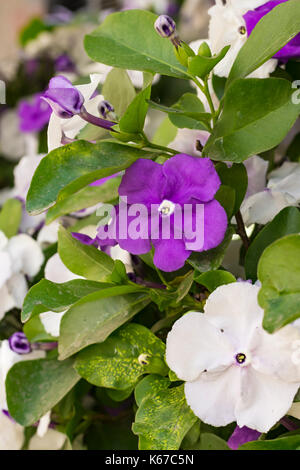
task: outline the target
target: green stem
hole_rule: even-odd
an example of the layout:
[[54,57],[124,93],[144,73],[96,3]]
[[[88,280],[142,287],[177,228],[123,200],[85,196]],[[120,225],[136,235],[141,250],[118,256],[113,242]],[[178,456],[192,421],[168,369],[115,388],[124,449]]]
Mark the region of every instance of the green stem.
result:
[[209,105],[212,116],[213,122],[213,124],[215,124],[217,120],[218,114],[215,109],[214,106],[209,89],[207,80],[204,81],[204,85],[202,85],[200,81],[195,77],[193,79],[194,82],[200,89],[206,97]]
[[177,150],[167,147],[156,144],[153,143],[149,141],[145,133],[143,131],[142,135],[144,140],[144,144],[143,147],[148,147],[154,149],[160,150],[164,152],[165,153],[170,153],[175,155],[179,153]]
[[155,269],[161,281],[167,288],[168,290],[173,289],[171,285],[167,282],[162,273],[154,264],[155,268]]

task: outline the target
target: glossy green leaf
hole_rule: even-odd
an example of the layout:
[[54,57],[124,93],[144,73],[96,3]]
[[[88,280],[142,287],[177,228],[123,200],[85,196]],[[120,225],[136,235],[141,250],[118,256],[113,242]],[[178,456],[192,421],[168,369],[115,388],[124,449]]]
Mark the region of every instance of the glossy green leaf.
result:
[[230,273],[226,271],[220,270],[215,270],[217,271],[212,271],[204,273],[203,273],[195,278],[195,281],[201,285],[205,286],[210,292],[212,292],[218,287],[225,284],[229,284],[235,282],[236,282],[236,278]]
[[182,441],[186,434],[195,423],[197,419],[187,404],[184,393],[184,386],[169,388],[166,390],[158,390],[155,394],[143,399],[137,412],[133,428],[133,432],[139,436],[139,448],[142,450],[175,450],[179,449]]
[[106,284],[85,280],[77,279],[64,283],[57,284],[43,278],[39,283],[35,284],[29,291],[26,296],[23,305],[21,316],[22,321],[25,322],[31,318],[41,313],[49,311],[60,312],[64,311],[83,297],[89,294],[105,288],[112,287],[112,284]]
[[71,195],[66,197],[57,203],[47,211],[46,219],[48,224],[61,216],[85,209],[100,203],[108,203],[119,197],[118,196],[118,188],[121,181],[121,177],[115,177],[105,182],[99,186],[88,186]]
[[290,0],[277,6],[260,20],[252,32],[249,38],[240,51],[234,63],[229,76],[227,86],[231,84],[235,79],[245,77],[255,70],[268,60],[295,36],[300,32],[300,4],[298,0]]
[[0,230],[5,234],[7,238],[10,238],[18,233],[18,230],[21,222],[23,209],[22,208],[22,204],[19,200],[15,199],[9,199],[4,203],[0,213]]
[[71,307],[62,319],[60,330],[59,350],[60,358],[63,359],[72,355],[89,345],[105,341],[108,336],[114,331],[129,320],[150,303],[149,296],[141,292],[140,288],[133,286],[118,286],[86,296]]
[[234,189],[232,187],[224,185],[221,185],[219,189],[215,195],[215,199],[218,201],[225,210],[227,215],[228,221],[230,221],[235,212],[235,207],[236,193]]
[[213,69],[225,56],[230,48],[230,46],[225,46],[220,52],[220,53],[211,57],[208,57],[197,55],[194,57],[190,57],[188,61],[188,71],[193,75],[203,79],[210,73]]
[[247,443],[238,448],[240,450],[278,450],[276,451],[283,450],[300,450],[300,434],[290,436],[284,436],[271,440],[260,440]]
[[166,377],[160,375],[154,374],[150,374],[145,377],[139,382],[135,388],[135,399],[139,408],[141,405],[142,401],[154,395],[159,391],[168,389],[170,385],[170,380]]
[[155,30],[154,26],[157,16],[150,12],[139,10],[129,10],[127,11],[115,13],[108,16],[98,29],[85,37],[85,48],[88,55],[95,61],[116,67],[133,70],[138,70],[181,78],[189,79],[190,77],[185,68],[176,59],[171,42],[160,37]]
[[86,380],[96,386],[121,390],[126,390],[135,385],[139,377],[147,373],[157,373],[163,375],[167,374],[168,368],[164,362],[165,346],[163,342],[159,339],[145,327],[141,325],[131,323],[114,333],[102,343],[91,346],[80,352],[77,356],[75,363],[75,368],[79,374]]
[[41,417],[55,406],[73,387],[78,381],[81,378],[73,368],[73,360],[69,360],[61,362],[54,359],[37,359],[39,360],[23,361],[16,364],[9,370],[6,380],[6,385],[7,401],[10,414],[17,422],[24,426],[30,426],[37,422]]
[[223,112],[215,127],[213,132],[204,149],[204,154],[215,160],[222,161],[242,162],[250,156],[264,152],[278,145],[285,137],[298,117],[300,110],[300,105],[293,104],[291,97],[293,90],[289,81],[275,78],[257,79],[236,80],[227,91],[224,97],[224,105]]
[[153,154],[121,144],[112,142],[101,142],[97,144],[93,144],[85,141],[78,141],[73,143],[59,148],[52,151],[42,160],[33,177],[27,197],[27,211],[33,215],[44,211],[55,204],[56,200],[60,201],[66,197],[77,192],[84,187],[93,182],[104,177],[112,175],[128,167],[136,160],[140,158],[152,158]]
[[230,449],[226,441],[222,439],[218,436],[214,434],[210,433],[201,433],[200,440],[200,441],[195,447],[195,449],[200,450],[212,451],[221,450],[230,450]]
[[222,184],[228,186],[233,189],[235,193],[235,197],[233,211],[233,215],[239,210],[242,203],[245,197],[247,191],[248,185],[248,178],[247,171],[244,165],[235,163],[229,168],[225,163],[221,162],[216,165],[216,169],[221,180]]
[[88,246],[83,244],[77,240],[65,229],[61,226],[59,229],[58,238],[58,252],[62,261],[69,270],[78,275],[94,281],[104,281],[108,280],[114,269],[114,261],[105,253],[92,246]]
[[117,115],[121,118],[124,114],[130,104],[134,99],[136,95],[135,89],[128,75],[127,71],[122,69],[114,68],[109,73],[105,81],[102,89],[102,93],[105,99],[110,102],[113,106]]
[[136,96],[125,112],[119,123],[119,127],[121,131],[126,133],[137,134],[143,132],[146,117],[149,105],[148,100],[150,99],[151,91],[151,84],[150,84]]
[[299,262],[300,256],[300,235],[289,235],[278,240],[266,248],[261,257],[258,266],[258,278],[263,284],[258,296],[259,303],[265,311],[263,325],[266,330],[271,333],[300,317],[300,266]]
[[295,233],[300,233],[300,213],[298,209],[294,207],[290,207],[284,209],[268,224],[263,228],[252,242],[248,251],[247,252],[245,260],[246,278],[251,279],[254,283],[257,279],[257,266],[260,258],[266,248],[275,241],[287,235]]
[[24,326],[23,331],[27,338],[30,342],[51,342],[56,340],[56,339],[46,332],[46,331],[38,315],[30,319]]
[[175,139],[178,131],[177,127],[173,125],[168,116],[167,118],[163,120],[163,121],[156,131],[153,137],[152,142],[158,145],[167,146]]

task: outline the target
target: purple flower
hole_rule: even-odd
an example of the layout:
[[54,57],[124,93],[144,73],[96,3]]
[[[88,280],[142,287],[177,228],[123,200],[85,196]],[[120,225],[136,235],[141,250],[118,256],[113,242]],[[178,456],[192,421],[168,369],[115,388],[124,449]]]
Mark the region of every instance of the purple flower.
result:
[[260,437],[261,433],[255,430],[249,428],[245,426],[241,428],[238,425],[228,441],[228,443],[229,447],[233,450],[237,450],[240,446],[248,442],[254,441],[259,439],[258,438]]
[[84,98],[80,91],[75,87],[72,84],[68,79],[62,76],[57,76],[50,80],[48,89],[42,96],[43,99],[48,102],[57,116],[64,119],[68,119],[81,112],[84,102]]
[[40,97],[44,96],[41,93],[34,95],[32,102],[24,100],[21,101],[18,108],[18,114],[20,122],[19,128],[21,132],[38,132],[42,130],[49,121],[52,112],[50,106]]
[[[246,24],[248,36],[251,34],[256,25],[263,17],[280,4],[284,3],[289,0],[272,0],[253,10],[248,11],[244,16]],[[284,61],[289,59],[296,58],[300,58],[300,33],[296,36],[278,52],[273,57]]]
[[15,332],[9,339],[9,345],[11,350],[18,354],[27,354],[31,352],[31,346],[26,336],[23,332]]
[[55,70],[58,72],[74,72],[75,70],[75,64],[67,54],[63,54],[61,55],[55,59]]
[[[227,226],[227,218],[224,208],[213,198],[221,185],[219,177],[210,158],[197,158],[184,154],[178,154],[161,165],[150,160],[139,159],[126,171],[119,188],[119,194],[123,200],[127,197],[126,214],[126,224],[124,224],[124,206],[121,202],[113,221],[116,239],[120,247],[132,254],[139,255],[147,253],[151,250],[153,244],[155,250],[154,263],[160,269],[167,272],[179,270],[193,251],[206,251],[219,245],[223,240]],[[137,218],[136,207],[139,213],[138,236],[132,236],[131,230]],[[98,242],[103,245],[104,239],[101,226],[98,230]]]
[[171,38],[176,32],[176,25],[174,21],[170,16],[166,15],[160,15],[155,22],[155,28],[159,35],[164,38]]

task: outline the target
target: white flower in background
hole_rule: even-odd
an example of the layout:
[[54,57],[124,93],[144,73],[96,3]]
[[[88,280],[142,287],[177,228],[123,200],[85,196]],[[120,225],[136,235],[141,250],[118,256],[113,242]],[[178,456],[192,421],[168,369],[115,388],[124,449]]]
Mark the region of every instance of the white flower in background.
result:
[[8,416],[6,416],[0,409],[0,450],[21,450],[24,442],[24,431],[22,426],[15,422]]
[[[48,152],[62,146],[62,139],[64,135],[69,139],[74,139],[78,134],[87,124],[78,114],[69,119],[63,119],[59,117],[53,112],[52,112],[49,123],[48,130]],[[104,99],[102,95],[98,95],[92,99],[93,95],[97,89],[101,79],[101,75],[97,74],[92,74],[90,77],[90,83],[76,86],[76,87],[82,95],[84,99],[84,106],[89,113],[96,116],[99,116],[98,105]]]
[[260,288],[242,281],[217,288],[209,297],[204,308],[205,313],[195,312],[187,313],[175,323],[167,338],[166,359],[169,366],[181,380],[186,381],[185,392],[187,402],[193,411],[203,422],[215,426],[223,426],[236,421],[239,427],[247,426],[260,432],[267,432],[289,411],[300,385],[300,365],[293,362],[293,343],[300,340],[300,331],[292,326],[287,326],[270,336],[262,327],[263,309],[258,305],[257,296]]
[[67,441],[67,436],[59,431],[52,429],[48,429],[44,436],[39,436],[37,432],[31,439],[28,446],[28,450],[71,450],[71,447],[66,445]]
[[[227,77],[236,58],[238,53],[247,40],[247,33],[246,24],[243,16],[250,10],[252,10],[266,3],[266,0],[227,0],[226,3],[221,0],[216,0],[216,5],[209,9],[208,13],[211,17],[209,25],[209,41],[213,55],[219,53],[225,46],[230,45],[231,47],[223,60],[215,67],[214,72],[217,76]],[[271,59],[264,64],[252,73],[249,77],[263,78],[267,77],[275,70],[277,63],[277,59]]]
[[207,131],[196,130],[186,129],[188,128],[178,129],[176,137],[169,145],[170,148],[174,148],[176,150],[180,153],[186,153],[186,154],[199,157],[202,154],[196,148],[196,143],[198,139],[203,147],[208,140],[209,134]]
[[38,273],[44,260],[43,254],[37,242],[27,235],[23,234],[17,235],[9,239],[0,231],[0,318],[3,318],[4,314],[13,308],[21,308],[23,303],[24,298],[27,292],[27,285],[26,276],[33,277]]
[[138,9],[145,10],[152,9],[158,14],[162,14],[166,13],[169,5],[169,0],[123,0],[122,3],[122,9],[126,10],[127,9]]
[[11,161],[17,161],[24,155],[36,155],[38,148],[38,139],[36,135],[32,133],[21,133],[19,127],[19,118],[17,110],[8,109],[1,114],[0,123],[0,148],[1,154]]
[[247,159],[244,163],[247,171],[248,179],[248,185],[247,192],[245,198],[247,198],[259,192],[264,190],[266,186],[266,181],[269,163],[269,162],[256,155]]
[[266,189],[256,193],[247,198],[243,203],[241,207],[241,212],[246,225],[250,225],[256,223],[261,224],[265,224],[269,222],[283,209],[290,206],[298,206],[300,202],[300,187],[299,183],[300,179],[300,164],[292,162],[285,162],[281,167],[271,172],[269,176],[269,180]]

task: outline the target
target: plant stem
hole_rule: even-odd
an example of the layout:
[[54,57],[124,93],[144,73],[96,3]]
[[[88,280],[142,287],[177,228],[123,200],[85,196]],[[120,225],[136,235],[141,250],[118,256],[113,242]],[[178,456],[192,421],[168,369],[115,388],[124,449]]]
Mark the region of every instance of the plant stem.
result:
[[155,268],[155,269],[159,277],[162,282],[169,290],[172,289],[172,286],[167,282],[162,273],[154,264]]
[[245,226],[240,209],[236,214],[235,216],[237,224],[237,233],[241,238],[241,239],[246,250],[247,251],[250,245],[250,241],[246,232]]
[[116,125],[116,122],[114,122],[100,118],[96,116],[92,115],[83,107],[80,113],[80,117],[89,123],[102,128],[113,131],[112,127]]
[[144,144],[143,147],[148,147],[154,149],[160,150],[164,152],[165,153],[170,153],[175,155],[179,153],[177,150],[163,146],[156,144],[153,143],[149,141],[145,133],[143,131],[142,136],[144,140]]

